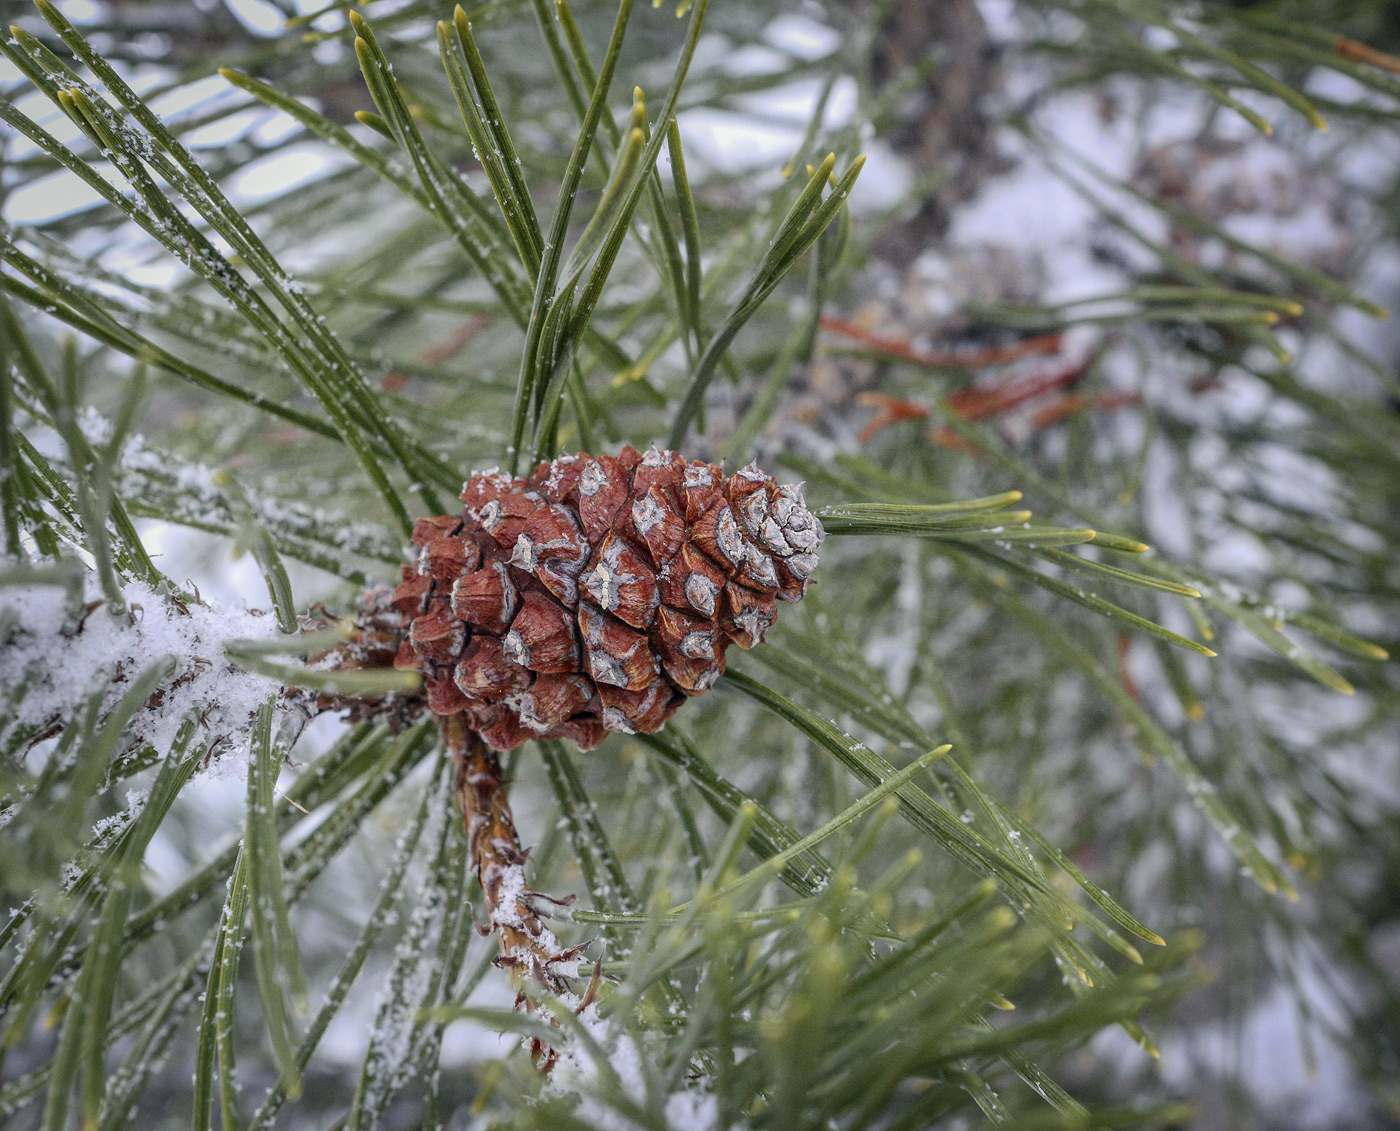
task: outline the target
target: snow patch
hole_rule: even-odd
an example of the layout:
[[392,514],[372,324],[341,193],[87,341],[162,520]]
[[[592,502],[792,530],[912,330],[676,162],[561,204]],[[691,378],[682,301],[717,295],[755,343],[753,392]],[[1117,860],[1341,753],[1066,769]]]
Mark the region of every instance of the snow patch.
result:
[[0,622],[10,623],[8,638],[0,650],[0,688],[26,687],[25,693],[6,705],[9,715],[0,726],[0,735],[8,736],[29,730],[37,732],[67,725],[94,693],[101,692],[103,712],[110,710],[142,673],[166,656],[175,659],[175,672],[134,716],[128,728],[128,741],[167,750],[183,722],[192,715],[200,720],[203,738],[219,742],[221,751],[246,747],[253,715],[275,686],[270,680],[238,670],[227,660],[226,645],[236,639],[263,639],[277,635],[275,617],[183,600],[159,593],[142,582],[131,582],[122,589],[131,616],[113,616],[108,612],[95,574],[89,573],[83,582],[84,613],[75,618],[65,588],[49,585],[12,585],[0,589]]
[[[635,1131],[639,1124],[622,1114],[603,1097],[620,1090],[627,1100],[643,1109],[649,1108],[646,1078],[642,1068],[643,1057],[648,1055],[635,1038],[599,1016],[593,1006],[579,1017],[598,1047],[605,1051],[610,1074],[576,1042],[563,1046],[544,1095],[558,1097],[577,1095],[580,1100],[573,1116],[600,1131]],[[705,1086],[696,1086],[669,1093],[662,1104],[666,1127],[672,1131],[718,1131],[718,1102]]]

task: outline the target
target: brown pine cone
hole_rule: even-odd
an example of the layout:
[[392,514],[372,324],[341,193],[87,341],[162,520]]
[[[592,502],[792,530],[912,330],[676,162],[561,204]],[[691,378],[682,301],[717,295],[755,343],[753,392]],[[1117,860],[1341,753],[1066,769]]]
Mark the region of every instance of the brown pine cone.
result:
[[759,642],[776,618],[776,601],[799,601],[815,568],[824,532],[796,486],[781,486],[752,464],[726,479],[720,467],[654,449],[643,455],[628,446],[617,456],[566,455],[539,465],[527,480],[490,472],[473,474],[463,489],[464,513],[418,520],[412,538],[421,549],[418,563],[407,567],[391,602],[408,627],[394,666],[422,672],[429,709],[443,716],[459,715],[492,746],[506,751],[534,737],[569,738],[589,750],[610,731],[651,733],[659,729],[685,698],[707,691],[724,671],[725,652],[731,641],[746,649]]

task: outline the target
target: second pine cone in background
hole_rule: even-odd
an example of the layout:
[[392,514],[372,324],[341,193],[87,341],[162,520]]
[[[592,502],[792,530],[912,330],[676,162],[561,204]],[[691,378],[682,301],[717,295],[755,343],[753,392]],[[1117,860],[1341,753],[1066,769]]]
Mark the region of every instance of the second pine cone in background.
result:
[[412,537],[421,550],[417,564],[406,567],[392,602],[409,629],[394,666],[422,672],[429,708],[442,716],[461,713],[490,746],[508,750],[534,737],[569,738],[588,750],[610,731],[652,733],[660,728],[685,698],[707,691],[723,673],[728,644],[750,649],[776,619],[776,601],[799,601],[815,569],[824,532],[796,486],[779,484],[752,464],[726,479],[720,467],[654,449],[642,454],[627,446],[616,456],[566,455],[539,465],[528,479],[490,472],[474,473],[463,489],[464,513],[418,520]]

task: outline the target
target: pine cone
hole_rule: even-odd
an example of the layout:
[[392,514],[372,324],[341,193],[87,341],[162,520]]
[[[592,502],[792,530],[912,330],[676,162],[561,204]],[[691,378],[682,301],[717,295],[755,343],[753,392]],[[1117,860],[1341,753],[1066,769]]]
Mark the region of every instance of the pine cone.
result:
[[535,737],[570,738],[589,750],[610,731],[651,733],[659,729],[685,698],[707,691],[723,672],[728,644],[747,649],[759,642],[776,618],[776,601],[799,601],[813,573],[824,532],[796,486],[781,486],[752,464],[726,479],[720,467],[652,449],[643,456],[628,446],[617,457],[573,455],[540,464],[528,480],[490,472],[473,474],[463,489],[464,513],[418,520],[412,538],[421,549],[417,565],[406,566],[391,603],[408,627],[394,666],[422,672],[429,709],[443,716],[459,715],[494,748],[507,750]]

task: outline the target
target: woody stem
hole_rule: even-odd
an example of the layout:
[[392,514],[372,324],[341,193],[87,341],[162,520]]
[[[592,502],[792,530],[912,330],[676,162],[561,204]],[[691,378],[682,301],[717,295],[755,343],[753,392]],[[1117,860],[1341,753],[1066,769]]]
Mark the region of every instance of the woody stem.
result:
[[499,757],[466,723],[460,714],[441,719],[443,733],[457,764],[456,785],[464,811],[471,864],[481,884],[490,920],[490,931],[498,935],[501,953],[496,962],[511,969],[521,1004],[529,1004],[524,987],[531,976],[554,994],[566,993],[577,968],[578,948],[563,948],[543,920],[555,908],[562,908],[562,902],[532,891],[525,882],[524,867],[528,854],[520,843],[510,808]]

